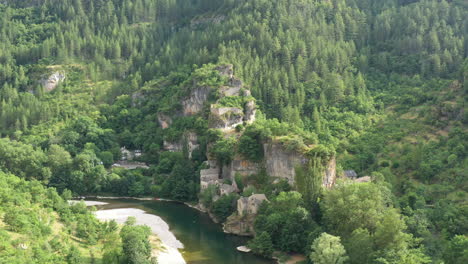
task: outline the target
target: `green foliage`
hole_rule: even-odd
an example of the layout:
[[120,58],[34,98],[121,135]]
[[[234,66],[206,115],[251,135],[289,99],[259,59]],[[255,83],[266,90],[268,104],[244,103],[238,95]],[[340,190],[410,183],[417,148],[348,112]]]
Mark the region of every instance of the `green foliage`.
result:
[[[109,236],[116,235],[116,229],[110,229],[107,224],[100,223],[82,202],[71,206],[52,188],[46,188],[39,182],[35,180],[26,181],[18,177],[0,172],[0,214],[2,218],[3,226],[0,230],[1,244],[0,259],[5,263],[46,263],[50,261],[57,263],[82,263],[86,260],[82,253],[86,251],[88,246],[108,240]],[[20,249],[18,237],[25,246]],[[81,239],[79,244],[72,242],[77,239]]]
[[210,184],[207,188],[202,191],[201,192],[199,196],[199,201],[207,208],[211,208],[211,207],[213,203],[213,198],[215,197],[217,190],[217,189],[216,185],[214,185]]
[[326,233],[322,233],[314,242],[311,247],[312,247],[312,251],[310,255],[310,259],[317,264],[327,264],[332,263],[341,264],[345,263],[348,259],[346,255],[346,251],[340,241],[340,237],[333,236]]
[[357,263],[361,260],[365,262],[384,261],[392,262],[405,261],[405,259],[413,259],[414,263],[427,263],[427,258],[421,251],[410,234],[405,233],[406,225],[397,210],[391,207],[391,201],[385,195],[387,192],[386,187],[380,186],[373,183],[349,184],[344,183],[339,185],[335,188],[325,193],[322,205],[323,219],[327,224],[328,230],[340,236],[345,241],[344,245],[354,250],[358,248],[363,251],[357,255],[355,250],[349,255],[352,263]]
[[[401,211],[409,232],[421,241],[434,263],[442,262],[453,238],[468,233],[466,197],[467,133],[466,90],[468,86],[466,28],[467,6],[463,1],[409,0],[370,1],[366,0],[298,1],[215,1],[119,0],[85,1],[81,0],[39,1],[5,1],[0,7],[0,135],[9,138],[0,140],[0,169],[24,179],[36,179],[61,191],[68,189],[77,194],[107,192],[128,196],[154,195],[183,200],[195,200],[199,189],[198,170],[205,159],[208,145],[221,166],[238,154],[251,161],[262,162],[265,140],[279,140],[287,149],[303,151],[309,157],[327,160],[336,153],[338,163],[344,169],[354,169],[361,175],[372,175],[374,181],[385,187],[378,191],[353,187],[342,196],[324,193],[323,212],[314,209],[314,217],[336,213],[342,221],[350,219],[349,228],[330,221],[327,232],[341,235],[352,263],[423,263],[428,261],[415,244],[399,231],[405,228],[397,210]],[[219,105],[243,108],[245,101],[255,99],[258,109],[256,122],[248,126],[238,140],[225,138],[220,131],[208,129],[208,107],[215,94],[211,94],[202,111],[192,116],[181,117],[183,100],[197,87],[209,86],[216,90],[219,86],[238,83],[238,77],[252,93],[252,97],[223,97]],[[106,170],[120,155],[120,146],[144,151],[140,160],[153,165],[151,170]],[[48,232],[32,213],[11,210],[10,228],[29,231],[35,235],[47,236]],[[187,155],[164,153],[164,142],[185,143],[188,132],[197,132],[199,147],[188,162]],[[37,260],[5,258],[8,263],[60,263],[63,256],[70,255],[68,262],[79,261],[78,251],[71,249],[49,259],[50,254],[41,254],[48,245],[35,247]],[[258,190],[272,197],[291,187],[284,184],[270,184],[266,174],[260,173],[251,179]],[[309,209],[318,197],[317,182],[298,179],[305,205],[293,205]],[[97,240],[95,222],[77,217],[73,228],[90,243]],[[52,91],[46,91],[39,81],[58,71],[66,73],[66,79]],[[233,63],[236,77],[232,81],[220,76],[214,63]],[[270,237],[274,248],[287,250],[298,247],[280,242],[274,231]],[[162,129],[157,121],[162,113],[171,119],[169,128]],[[346,201],[334,210],[328,200]],[[108,262],[113,264],[119,254],[116,249]],[[349,244],[350,236],[360,241],[355,245]],[[353,253],[360,248],[364,252],[359,256]],[[6,251],[15,254],[16,249],[8,247]],[[445,261],[459,261],[456,256]],[[313,175],[308,171],[297,175]],[[215,15],[220,21],[210,21]],[[373,251],[367,253],[370,242]]]
[[120,232],[121,240],[122,238],[123,256],[123,263],[136,264],[149,264],[153,263],[150,258],[151,258],[151,246],[148,240],[148,238],[151,233],[150,227],[144,226],[135,226],[135,219],[129,218]]
[[457,235],[452,238],[445,254],[444,253],[444,258],[447,263],[465,263],[468,259],[468,239],[466,235]]
[[210,151],[219,163],[219,164],[223,165],[227,165],[231,161],[234,156],[235,152],[235,148],[236,142],[235,138],[231,137],[227,138],[225,138],[218,141],[210,148]]
[[317,210],[319,199],[322,195],[322,191],[324,168],[321,159],[317,157],[315,157],[309,161],[309,163],[304,166],[300,166],[300,165],[295,168],[295,180],[296,188],[303,196],[306,207],[307,208],[312,211]]
[[255,233],[260,234],[265,233],[269,234],[273,248],[279,250],[287,252],[305,252],[306,250],[305,246],[309,239],[309,235],[319,229],[316,223],[310,218],[310,214],[303,206],[304,202],[299,192],[281,192],[271,203],[263,204],[255,221]]
[[252,125],[253,126],[248,126],[242,135],[239,139],[238,148],[238,152],[244,157],[249,160],[257,162],[262,160],[264,155],[263,150],[263,141],[266,140],[262,132],[258,126]]
[[229,216],[236,210],[238,195],[231,193],[232,194],[222,196],[213,203],[212,206],[211,211],[216,217],[220,222],[224,222],[227,218]]
[[255,253],[262,256],[267,257],[271,257],[274,250],[270,235],[266,232],[263,232],[257,235],[256,235],[254,239],[253,239],[248,242],[248,247]]
[[250,101],[254,101],[255,99],[251,96],[225,96],[218,100],[217,102],[217,106],[222,107],[233,107],[241,109],[244,109],[245,104]]

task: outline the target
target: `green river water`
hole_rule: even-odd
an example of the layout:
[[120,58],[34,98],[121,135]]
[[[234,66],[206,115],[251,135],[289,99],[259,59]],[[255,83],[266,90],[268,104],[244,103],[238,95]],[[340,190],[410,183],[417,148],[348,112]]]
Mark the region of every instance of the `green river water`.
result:
[[258,257],[250,253],[243,253],[236,250],[237,246],[246,244],[247,239],[242,237],[227,234],[223,233],[221,225],[215,223],[205,214],[187,206],[179,203],[159,201],[145,201],[126,199],[111,200],[105,199],[98,200],[109,204],[97,206],[98,210],[122,208],[135,208],[143,210],[150,214],[156,215],[162,218],[169,226],[171,231],[176,237],[180,241],[184,244],[184,248],[180,250],[187,264],[270,264],[274,261]]

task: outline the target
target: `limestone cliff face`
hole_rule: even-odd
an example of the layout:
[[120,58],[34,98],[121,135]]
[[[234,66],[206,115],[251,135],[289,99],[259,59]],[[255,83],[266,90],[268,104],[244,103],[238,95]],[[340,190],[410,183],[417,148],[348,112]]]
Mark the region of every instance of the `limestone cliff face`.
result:
[[211,114],[209,120],[209,124],[210,128],[220,129],[224,131],[228,131],[233,129],[237,126],[243,123],[244,117],[244,113],[242,109],[234,107],[218,107],[212,106],[210,110]]
[[209,95],[213,88],[205,86],[201,86],[203,87],[197,87],[191,91],[190,96],[182,102],[183,110],[183,115],[185,116],[189,116],[197,114],[203,109],[203,107],[208,99]]
[[175,142],[171,142],[164,140],[163,143],[163,147],[165,151],[178,152],[182,152],[185,145],[187,148],[188,153],[190,159],[194,150],[199,148],[198,137],[195,132],[189,132],[185,134],[181,140]]
[[264,143],[264,149],[265,165],[266,171],[269,176],[283,178],[287,179],[290,184],[293,184],[295,180],[295,167],[299,165],[303,165],[307,163],[307,159],[298,153],[293,151],[287,151],[281,144],[277,143]]
[[260,164],[243,159],[239,157],[236,157],[231,161],[229,165],[227,165],[223,166],[222,171],[222,177],[226,179],[229,179],[234,180],[234,175],[238,174],[242,176],[247,176],[258,173],[261,166]]
[[333,156],[328,163],[325,169],[323,182],[323,186],[327,188],[330,188],[335,184],[336,180],[336,160],[335,156]]
[[226,132],[235,129],[239,125],[244,124],[242,123],[251,124],[255,119],[256,109],[256,105],[254,100],[247,101],[243,107],[228,107],[217,104],[219,101],[225,97],[238,97],[249,98],[251,95],[250,90],[244,89],[242,81],[233,76],[233,72],[232,65],[225,65],[217,68],[221,75],[228,78],[228,85],[219,88],[219,99],[216,104],[212,104],[210,108],[209,124],[210,128],[220,129]]
[[[264,162],[266,171],[269,176],[283,178],[287,180],[292,185],[294,184],[296,172],[295,171],[296,166],[301,166],[307,164],[308,159],[298,152],[286,150],[280,143],[270,142],[264,144]],[[336,180],[336,160],[334,156],[327,162],[323,176],[323,187],[329,188],[333,186]]]
[[252,124],[255,120],[256,110],[256,106],[254,101],[250,101],[246,103],[244,113],[244,122],[246,122],[248,124]]

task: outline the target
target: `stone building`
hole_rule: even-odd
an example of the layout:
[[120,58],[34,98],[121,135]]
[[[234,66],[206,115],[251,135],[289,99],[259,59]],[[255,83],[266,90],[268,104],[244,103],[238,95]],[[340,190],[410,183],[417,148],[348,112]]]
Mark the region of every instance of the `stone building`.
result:
[[237,209],[238,213],[240,216],[249,215],[253,215],[257,214],[259,208],[263,201],[268,201],[265,195],[263,194],[252,194],[252,195],[248,197],[249,198],[245,197],[240,198],[237,202]]

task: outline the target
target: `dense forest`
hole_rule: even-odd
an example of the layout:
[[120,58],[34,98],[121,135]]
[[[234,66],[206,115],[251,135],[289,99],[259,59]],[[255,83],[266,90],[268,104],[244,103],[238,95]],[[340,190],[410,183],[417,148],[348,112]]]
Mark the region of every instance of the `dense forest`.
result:
[[[125,0],[6,0],[0,3],[0,223],[0,263],[93,263],[98,258],[104,263],[151,263],[147,242],[149,231],[130,220],[124,227],[101,223],[80,204],[71,206],[64,202],[72,196],[106,194],[137,197],[156,196],[187,202],[201,202],[222,222],[234,211],[236,199],[263,192],[270,200],[260,208],[255,225],[256,236],[248,244],[256,253],[270,258],[274,251],[305,253],[308,263],[409,263],[468,263],[468,128],[467,93],[468,87],[468,4],[462,0]],[[273,182],[264,171],[237,183],[240,193],[225,195],[213,202],[214,188],[200,192],[200,172],[210,157],[226,165],[237,155],[258,163],[263,154],[261,143],[274,137],[279,138],[292,148],[305,148],[316,158],[336,156],[338,176],[344,179],[343,170],[355,170],[360,176],[369,175],[373,182],[352,184],[341,178],[331,190],[319,187],[313,182],[315,163],[298,173],[298,186]],[[234,75],[251,91],[250,95],[207,98],[221,106],[243,108],[251,100],[257,105],[256,122],[235,127],[238,138],[225,136],[218,130],[209,128],[208,108],[190,116],[178,115],[167,128],[161,125],[161,117],[181,112],[183,99],[193,92],[194,86],[219,87],[227,85],[228,80],[217,72],[218,66],[233,65]],[[143,153],[135,159],[149,166],[132,170],[112,166],[123,157],[122,148]],[[167,142],[188,142],[190,133],[196,133],[200,147],[192,151],[185,146],[177,151],[167,151]],[[62,76],[53,87],[46,85],[50,75]],[[125,243],[136,243],[140,247],[125,247]],[[20,244],[29,248],[21,251]]]

